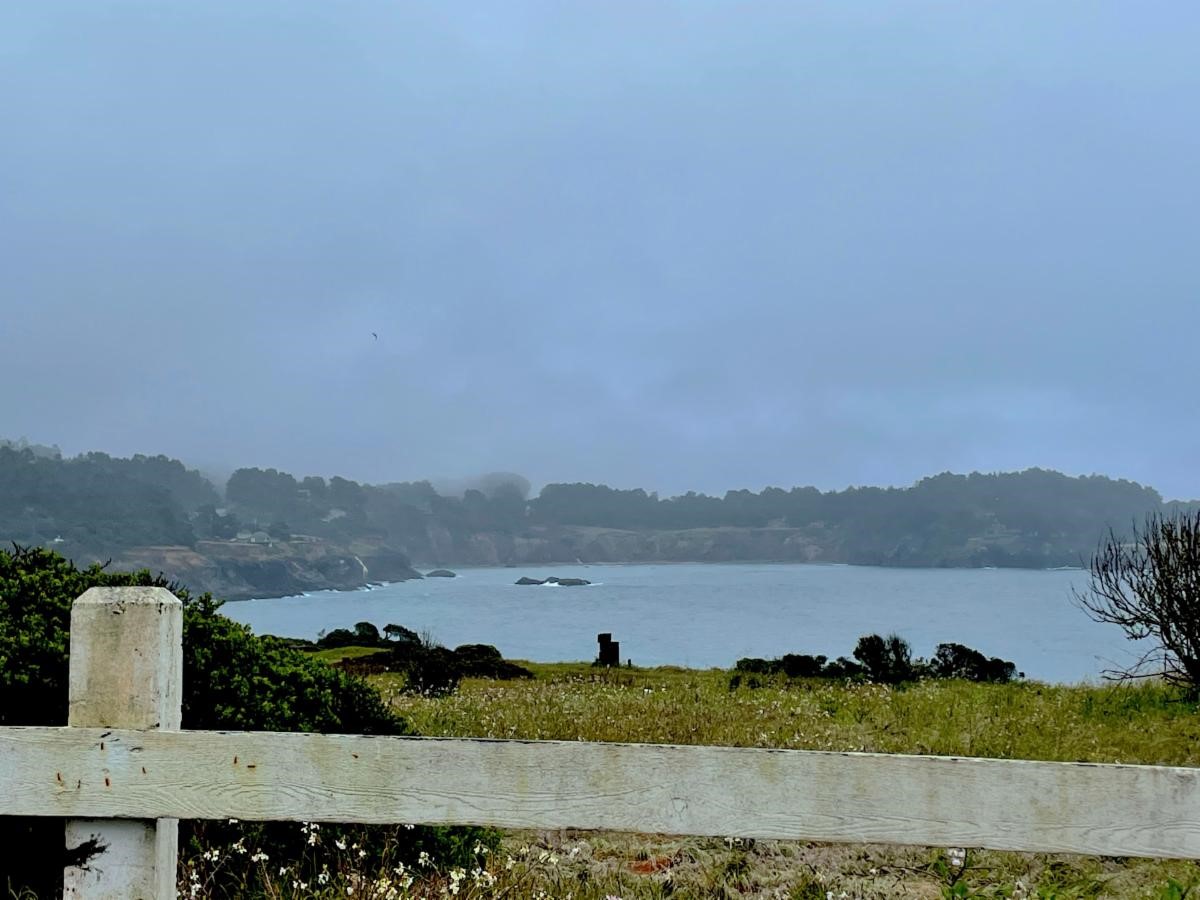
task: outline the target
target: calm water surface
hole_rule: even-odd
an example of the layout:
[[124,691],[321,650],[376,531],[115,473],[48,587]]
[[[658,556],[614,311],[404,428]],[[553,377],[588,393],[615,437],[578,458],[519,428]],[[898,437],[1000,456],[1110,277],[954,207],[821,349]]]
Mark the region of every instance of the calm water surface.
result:
[[[311,638],[324,631],[368,620],[380,627],[392,622],[431,635],[441,644],[487,643],[496,645],[506,657],[542,661],[591,660],[596,656],[596,633],[609,631],[621,644],[621,657],[640,665],[674,664],[692,667],[731,667],[740,656],[772,657],[792,652],[848,656],[862,633],[896,631],[909,641],[916,655],[930,655],[938,642],[955,641],[1013,661],[1031,678],[1060,682],[1098,680],[1101,669],[1134,659],[1119,629],[1091,622],[1071,601],[1071,587],[1086,585],[1086,573],[1075,571],[912,569],[790,564],[661,564],[462,569],[456,579],[425,579],[354,592],[330,592],[227,604],[222,612],[262,633]],[[563,588],[513,585],[520,575],[587,578],[592,586]]]

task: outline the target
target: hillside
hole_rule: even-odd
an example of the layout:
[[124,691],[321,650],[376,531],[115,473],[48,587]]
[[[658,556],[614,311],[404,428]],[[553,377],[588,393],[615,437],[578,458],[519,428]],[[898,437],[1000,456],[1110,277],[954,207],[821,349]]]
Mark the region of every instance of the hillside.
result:
[[220,488],[175,459],[138,455],[124,460],[95,452],[66,459],[52,449],[0,443],[0,540],[50,546],[81,562],[112,559],[123,566],[145,567],[225,597],[265,596],[418,577],[409,561],[431,566],[532,564],[561,562],[726,561],[834,562],[867,565],[954,567],[1006,566],[1035,568],[1078,565],[1086,561],[1109,527],[1122,533],[1147,514],[1188,509],[1191,504],[1165,501],[1150,487],[1102,476],[1071,477],[1039,468],[1016,473],[932,476],[906,488],[859,487],[823,492],[811,487],[728,491],[722,498],[693,493],[666,499],[639,489],[621,490],[594,484],[550,484],[531,497],[528,483],[516,475],[495,475],[456,495],[442,495],[427,482],[368,485],[337,477],[297,477],[272,469],[240,469]]
[[262,543],[235,541],[196,541],[194,546],[146,546],[129,548],[112,560],[116,570],[148,569],[181,582],[194,591],[208,591],[224,599],[236,600],[272,596],[283,596],[325,589],[350,590],[372,583],[401,581],[421,577],[409,564],[407,557],[382,545],[357,542],[347,547],[316,539]]

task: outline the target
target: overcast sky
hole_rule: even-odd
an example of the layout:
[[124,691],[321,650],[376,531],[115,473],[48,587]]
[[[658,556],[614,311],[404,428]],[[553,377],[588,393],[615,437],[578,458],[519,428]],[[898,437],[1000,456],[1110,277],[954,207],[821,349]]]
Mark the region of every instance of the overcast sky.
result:
[[49,1],[0,5],[0,435],[60,444],[65,451],[164,452],[207,467],[258,465],[379,482],[512,469],[536,482],[593,480],[670,492],[784,485],[906,484],[933,472],[1047,467],[1137,479],[1172,497],[1200,497],[1200,422],[1196,361],[1200,322],[1200,3],[1054,0],[822,2],[328,2],[217,0],[188,4]]

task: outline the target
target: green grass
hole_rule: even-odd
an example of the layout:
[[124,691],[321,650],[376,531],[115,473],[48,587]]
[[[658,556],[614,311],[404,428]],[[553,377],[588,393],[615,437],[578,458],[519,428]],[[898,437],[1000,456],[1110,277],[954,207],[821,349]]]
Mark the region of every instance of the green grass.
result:
[[341,647],[321,650],[311,651],[311,656],[329,663],[334,663],[346,659],[352,659],[370,656],[381,652],[385,652],[386,648],[353,646]]
[[[729,690],[729,671],[668,668],[599,670],[584,664],[522,663],[536,675],[534,681],[508,682],[467,679],[455,695],[437,699],[402,694],[397,676],[383,675],[373,680],[422,735],[668,743],[1200,766],[1200,710],[1162,684],[1063,686],[1028,683],[997,685],[931,681],[899,688],[865,684],[776,680],[762,688]],[[773,897],[841,897],[977,897],[1054,898],[1121,897],[1180,898],[1200,877],[1194,863],[987,852],[971,853],[964,873],[949,870],[943,849],[776,842],[737,842],[630,834],[510,834],[506,849],[528,846],[560,856],[557,868],[534,879],[552,896],[567,883],[577,897]],[[583,849],[567,858],[571,846]]]
[[398,693],[398,676],[381,676],[375,681],[422,735],[697,744],[805,749],[1200,766],[1200,713],[1173,689],[1159,684],[1087,686],[1053,686],[1033,682],[1001,685],[934,680],[900,688],[813,680],[790,682],[782,679],[762,688],[729,690],[729,672],[684,670],[675,668],[598,670],[583,664],[523,664],[537,676],[532,681],[512,682],[466,679],[455,696],[433,699]]

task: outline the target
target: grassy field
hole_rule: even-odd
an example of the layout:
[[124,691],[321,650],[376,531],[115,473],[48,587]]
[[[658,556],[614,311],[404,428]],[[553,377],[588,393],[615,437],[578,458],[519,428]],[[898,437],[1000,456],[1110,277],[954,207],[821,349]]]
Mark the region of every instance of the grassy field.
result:
[[[536,672],[534,681],[465,680],[457,694],[436,699],[403,694],[398,675],[377,676],[377,685],[422,734],[439,736],[680,743],[824,750],[945,754],[1014,758],[1200,766],[1200,711],[1162,685],[1061,687],[1038,684],[986,685],[957,682],[926,682],[902,688],[806,681],[730,689],[730,672],[666,668],[601,671],[586,665],[521,663]],[[514,857],[524,885],[507,893],[512,896],[635,897],[1081,897],[1182,898],[1200,877],[1196,864],[970,851],[962,865],[948,849],[840,845],[585,833],[509,834],[501,851]]]
[[1027,683],[997,685],[928,681],[900,689],[871,684],[851,685],[817,680],[729,690],[730,672],[673,669],[597,670],[582,664],[520,663],[536,673],[533,681],[465,680],[457,694],[436,700],[397,692],[400,675],[379,676],[375,682],[422,735],[697,744],[821,750],[881,752],[1200,766],[1200,716],[1195,705],[1183,702],[1176,691],[1160,685],[1067,687]]
[[310,651],[309,656],[329,663],[333,663],[348,659],[358,659],[375,655],[384,651],[385,648],[350,646]]

